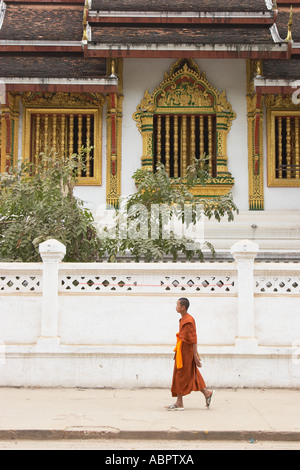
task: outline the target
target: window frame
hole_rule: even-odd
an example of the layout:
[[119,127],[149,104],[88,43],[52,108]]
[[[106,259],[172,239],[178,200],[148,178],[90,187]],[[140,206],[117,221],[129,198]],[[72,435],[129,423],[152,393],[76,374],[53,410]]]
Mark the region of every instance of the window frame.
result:
[[[23,108],[22,150],[22,157],[23,161],[30,161],[31,147],[31,122],[32,114],[54,114],[58,115],[67,114],[94,114],[94,177],[79,177],[76,186],[102,186],[102,164],[103,120],[103,108],[105,104],[105,97],[100,93],[72,93],[58,92],[54,93],[46,92],[26,92],[21,97]],[[73,153],[77,153],[75,149]]]
[[268,109],[267,112],[267,167],[268,183],[268,187],[300,187],[300,178],[283,178],[281,179],[276,177],[276,144],[277,140],[275,123],[277,117],[286,117],[284,118],[293,117],[300,117],[300,111],[285,109],[287,110]]

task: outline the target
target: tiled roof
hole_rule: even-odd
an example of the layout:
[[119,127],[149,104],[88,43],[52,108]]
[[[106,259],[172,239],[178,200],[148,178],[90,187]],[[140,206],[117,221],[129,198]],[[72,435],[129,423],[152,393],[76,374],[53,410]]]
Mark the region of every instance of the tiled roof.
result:
[[194,45],[207,44],[273,44],[269,29],[267,26],[244,27],[225,27],[213,25],[209,25],[193,27],[173,27],[167,26],[161,27],[157,25],[142,28],[134,26],[126,27],[107,26],[103,25],[99,26],[94,25],[92,31],[92,42],[104,44],[120,44],[124,47],[128,44],[132,45],[153,44],[190,44]]
[[296,56],[291,59],[287,61],[285,60],[263,60],[263,78],[271,80],[277,80],[281,79],[288,80],[300,80],[300,56]]
[[81,55],[73,54],[67,56],[59,55],[32,55],[24,54],[20,55],[0,53],[0,61],[1,65],[0,72],[1,77],[18,77],[41,78],[73,78],[77,79],[92,78],[101,78],[106,76],[106,60],[100,58],[92,59],[94,58],[84,59]]
[[2,27],[0,31],[0,40],[35,40],[76,41],[81,41],[82,37],[83,6],[52,6],[44,4],[38,5],[17,4],[9,3],[7,6]]
[[242,44],[244,57],[247,55],[247,46],[249,46],[249,56],[252,56],[251,45],[258,51],[263,50],[269,57],[269,52],[281,58],[286,51],[286,45],[280,49],[274,42],[270,30],[275,17],[270,1],[260,0],[153,0],[92,0],[89,10],[88,22],[91,28],[91,36],[87,48],[87,54],[93,56],[109,55],[112,48],[115,57],[119,48],[122,57],[163,57],[167,57],[168,53],[173,57],[183,51],[185,46],[190,47],[190,54],[201,56],[201,49],[205,55],[208,49],[215,45],[222,46],[212,52],[219,57],[228,49],[228,56],[241,57],[238,46]]
[[[276,21],[278,31],[282,39],[285,39],[287,35],[287,27],[289,20],[290,13],[289,8],[284,9],[280,8]],[[292,36],[294,41],[300,42],[300,9],[298,4],[298,8],[293,8],[292,19]]]
[[[1,70],[0,75],[4,77],[98,79],[106,76],[106,57],[138,57],[178,57],[191,51],[193,57],[211,57],[214,52],[216,57],[259,57],[270,58],[265,64],[265,72],[268,79],[284,76],[292,78],[298,75],[300,50],[298,45],[298,57],[293,44],[290,49],[285,41],[289,16],[289,4],[282,5],[278,0],[279,14],[273,13],[271,0],[111,0],[90,0],[87,33],[89,40],[82,43],[84,27],[83,26],[84,0],[6,0],[6,10],[2,27],[0,31],[0,50]],[[300,44],[300,8],[294,5],[292,34],[294,42]],[[279,60],[290,57],[291,52],[295,54],[292,60]],[[275,21],[272,36],[269,29]],[[67,43],[66,47],[57,47],[63,42]],[[54,41],[54,46],[50,47],[48,41]],[[239,55],[242,46],[244,55]],[[277,34],[278,41],[272,39]],[[18,49],[14,42],[19,42]],[[30,41],[34,43],[31,48]]]
[[128,11],[188,11],[205,11],[209,12],[228,11],[250,12],[267,11],[267,8],[265,0],[92,0],[91,10]]

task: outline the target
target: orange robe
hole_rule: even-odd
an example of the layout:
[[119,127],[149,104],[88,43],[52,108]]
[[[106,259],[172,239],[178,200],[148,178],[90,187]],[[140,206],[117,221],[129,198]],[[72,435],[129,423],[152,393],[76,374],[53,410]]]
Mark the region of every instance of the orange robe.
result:
[[197,338],[195,320],[191,315],[187,314],[179,321],[180,330],[177,336],[177,345],[175,349],[175,363],[172,384],[171,390],[173,398],[179,395],[185,396],[189,394],[193,391],[199,391],[206,388],[204,380],[198,369],[194,360],[194,355],[193,344],[197,344]]

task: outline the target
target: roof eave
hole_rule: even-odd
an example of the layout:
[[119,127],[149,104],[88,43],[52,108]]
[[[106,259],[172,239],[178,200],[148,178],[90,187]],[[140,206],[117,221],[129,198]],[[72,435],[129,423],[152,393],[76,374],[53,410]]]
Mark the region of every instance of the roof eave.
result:
[[89,11],[88,21],[91,23],[113,23],[111,24],[117,23],[126,24],[130,23],[137,24],[155,24],[159,23],[170,24],[256,24],[273,24],[274,20],[274,12],[198,12],[157,12],[153,11],[149,12],[133,11]]
[[95,79],[84,79],[62,78],[43,78],[21,77],[0,77],[0,82],[4,83],[6,87],[6,91],[15,91],[19,92],[26,91],[60,92],[72,92],[77,93],[87,92],[94,93],[92,92],[105,93],[118,93],[118,77],[107,77]]
[[262,77],[254,77],[254,87],[257,94],[292,94],[298,89],[300,89],[300,79],[296,80],[280,79],[266,79]]
[[183,54],[187,57],[196,58],[264,58],[288,59],[289,55],[289,48],[287,43],[281,44],[256,45],[234,44],[227,45],[223,44],[201,44],[197,45],[181,44],[149,44],[145,45],[127,44],[93,44],[89,43],[86,52],[86,57],[100,57],[147,58],[180,58]]

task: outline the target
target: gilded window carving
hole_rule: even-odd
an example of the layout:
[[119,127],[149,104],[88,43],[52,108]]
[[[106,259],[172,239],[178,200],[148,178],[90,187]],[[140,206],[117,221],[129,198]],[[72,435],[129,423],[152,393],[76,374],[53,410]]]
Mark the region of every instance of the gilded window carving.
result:
[[205,154],[210,156],[206,169],[211,178],[205,187],[198,185],[194,190],[196,195],[216,196],[228,193],[234,184],[234,179],[227,169],[227,136],[235,115],[229,102],[227,101],[225,91],[221,93],[208,82],[204,73],[200,73],[198,66],[193,60],[180,59],[176,62],[159,87],[151,94],[147,90],[133,117],[143,137],[143,144],[142,167],[154,172],[157,163],[162,162],[165,166],[168,173],[171,177],[184,176],[187,168],[194,158]]
[[36,93],[26,93],[22,98],[24,110],[23,154],[24,158],[34,162],[41,153],[53,152],[61,156],[67,156],[74,159],[76,154],[81,154],[83,148],[87,149],[82,158],[83,165],[78,167],[78,185],[101,185],[101,168],[102,108],[104,104],[104,100],[101,94]]
[[300,187],[300,105],[293,104],[290,95],[268,95],[265,99],[267,110],[268,149],[268,186],[281,187]]

